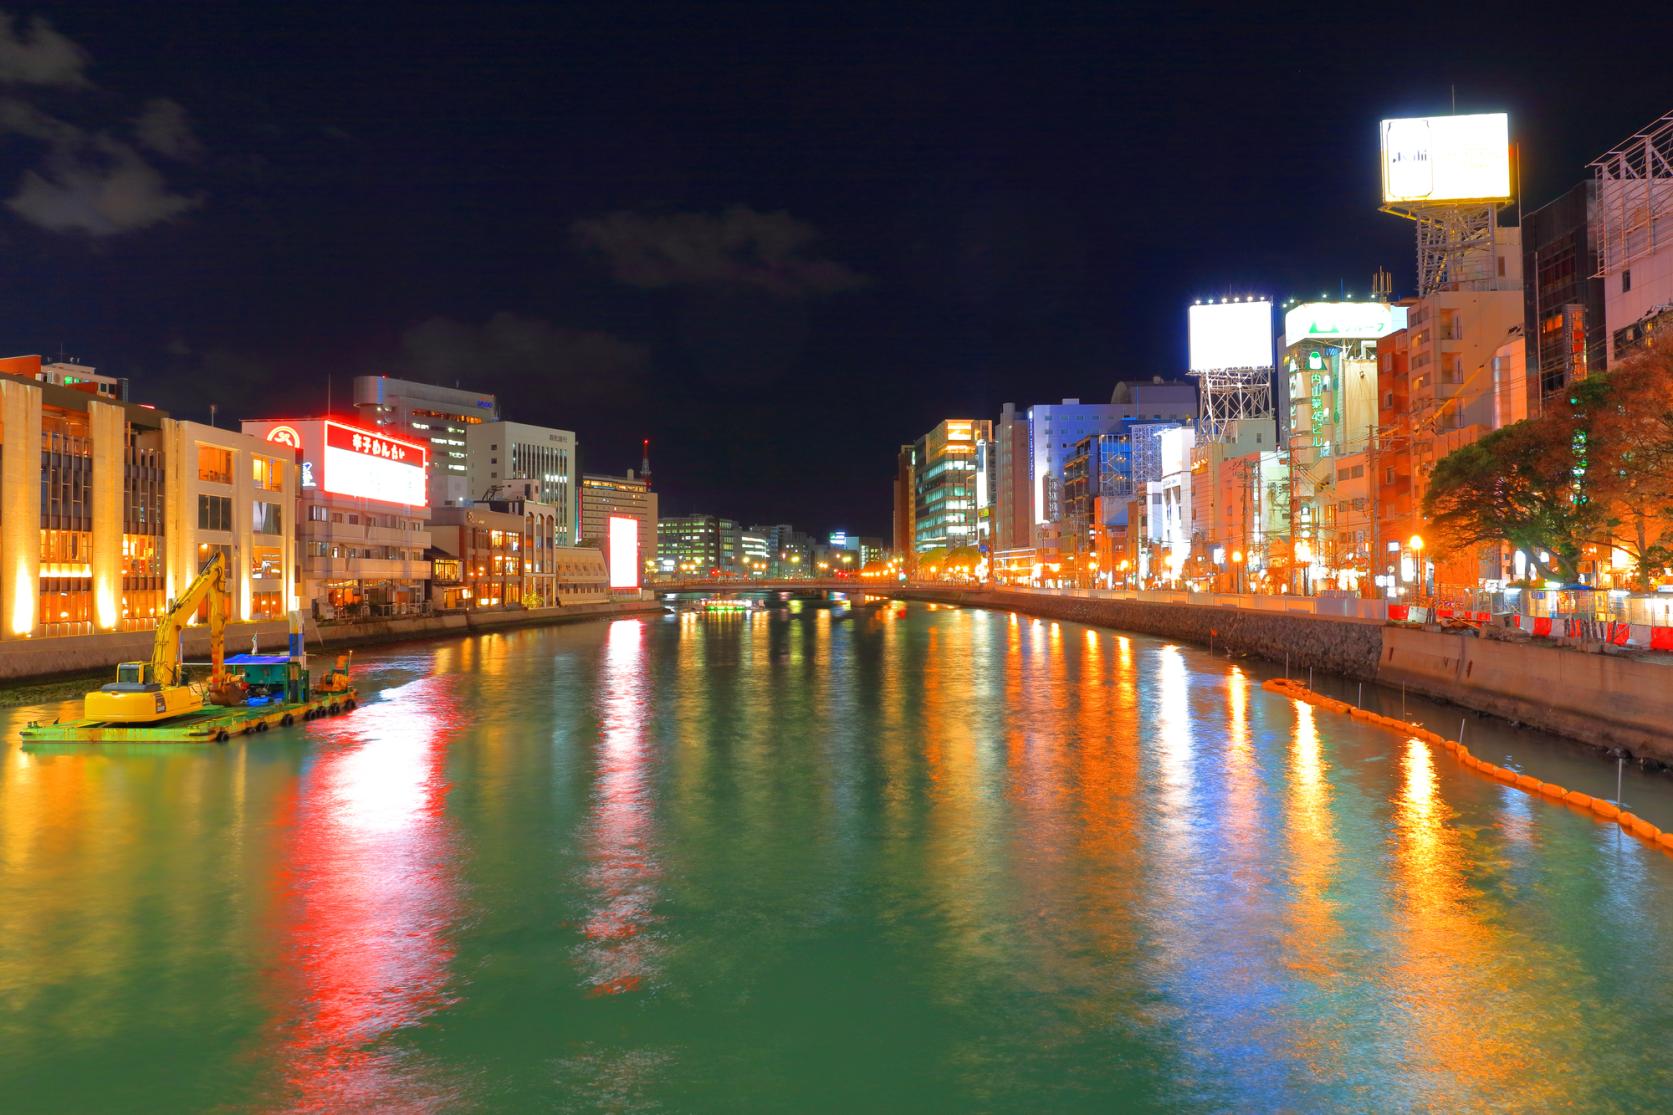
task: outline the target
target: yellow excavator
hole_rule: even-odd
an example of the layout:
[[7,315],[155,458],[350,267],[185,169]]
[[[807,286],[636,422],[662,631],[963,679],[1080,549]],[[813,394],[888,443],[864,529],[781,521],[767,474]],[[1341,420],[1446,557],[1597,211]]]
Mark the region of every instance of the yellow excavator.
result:
[[[218,552],[158,621],[150,660],[119,663],[115,680],[84,696],[84,717],[89,721],[122,724],[154,723],[201,710],[205,704],[205,692],[218,704],[234,704],[240,681],[227,675],[224,667],[225,635],[229,607],[224,556]],[[204,691],[186,685],[181,666],[180,632],[207,598],[211,647],[212,672]]]

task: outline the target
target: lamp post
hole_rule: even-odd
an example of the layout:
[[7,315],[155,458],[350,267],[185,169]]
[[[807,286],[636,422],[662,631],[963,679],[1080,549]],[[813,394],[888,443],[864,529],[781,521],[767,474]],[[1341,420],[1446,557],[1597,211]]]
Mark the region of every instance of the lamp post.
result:
[[1312,558],[1312,552],[1310,544],[1304,539],[1297,542],[1294,548],[1294,557],[1301,576],[1302,595],[1310,595],[1310,573],[1309,568]]
[[1244,590],[1243,585],[1243,564],[1244,556],[1242,550],[1234,550],[1232,556],[1234,583],[1234,592],[1241,594]]
[[1416,573],[1421,595],[1425,599],[1432,594],[1432,588],[1428,563],[1424,560],[1423,553],[1425,546],[1424,539],[1418,534],[1414,534],[1411,538],[1409,544],[1415,555]]

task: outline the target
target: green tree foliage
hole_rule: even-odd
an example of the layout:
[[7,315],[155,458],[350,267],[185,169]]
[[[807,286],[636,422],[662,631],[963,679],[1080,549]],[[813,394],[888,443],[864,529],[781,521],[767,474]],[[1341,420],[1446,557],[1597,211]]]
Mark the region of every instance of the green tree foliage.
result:
[[1588,546],[1622,549],[1634,558],[1640,588],[1648,588],[1650,571],[1673,562],[1673,344],[1651,347],[1623,362],[1608,375],[1591,377],[1550,402],[1540,416],[1502,428],[1444,458],[1435,469],[1422,506],[1440,545],[1457,547],[1506,542],[1523,551],[1547,577],[1566,581],[1577,580],[1581,558]]
[[1630,356],[1601,380],[1588,381],[1585,386],[1600,385],[1594,392],[1576,394],[1578,404],[1589,405],[1587,491],[1599,511],[1593,542],[1601,547],[1622,550],[1633,559],[1637,588],[1648,592],[1653,571],[1673,564],[1673,342],[1661,342]]
[[1422,504],[1437,544],[1453,549],[1506,542],[1523,551],[1549,577],[1566,581],[1575,579],[1593,511],[1589,503],[1575,502],[1566,430],[1553,420],[1543,418],[1514,423],[1448,455],[1437,464]]

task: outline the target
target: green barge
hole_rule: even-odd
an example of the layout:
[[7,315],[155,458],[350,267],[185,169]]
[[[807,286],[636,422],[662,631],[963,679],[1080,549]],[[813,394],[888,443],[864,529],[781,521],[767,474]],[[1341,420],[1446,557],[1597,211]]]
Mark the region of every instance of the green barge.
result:
[[279,702],[256,706],[221,706],[210,704],[162,723],[136,724],[90,720],[65,721],[47,724],[32,723],[20,732],[26,750],[33,745],[75,743],[223,743],[236,736],[245,736],[354,710],[357,705],[357,692],[352,686],[344,691],[317,694],[301,702]]

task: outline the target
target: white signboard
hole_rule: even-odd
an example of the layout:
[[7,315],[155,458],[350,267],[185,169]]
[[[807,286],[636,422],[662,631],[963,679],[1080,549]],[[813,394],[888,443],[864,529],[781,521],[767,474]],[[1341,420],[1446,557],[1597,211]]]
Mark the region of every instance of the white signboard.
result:
[[1272,302],[1250,300],[1198,304],[1189,307],[1190,371],[1199,371],[1236,368],[1257,368],[1273,366]]
[[1290,346],[1308,339],[1380,338],[1400,329],[1407,328],[1407,308],[1379,302],[1306,302],[1291,308],[1285,315],[1284,344]]
[[1509,201],[1511,194],[1507,113],[1393,119],[1381,121],[1383,204],[1440,203],[1462,201]]

